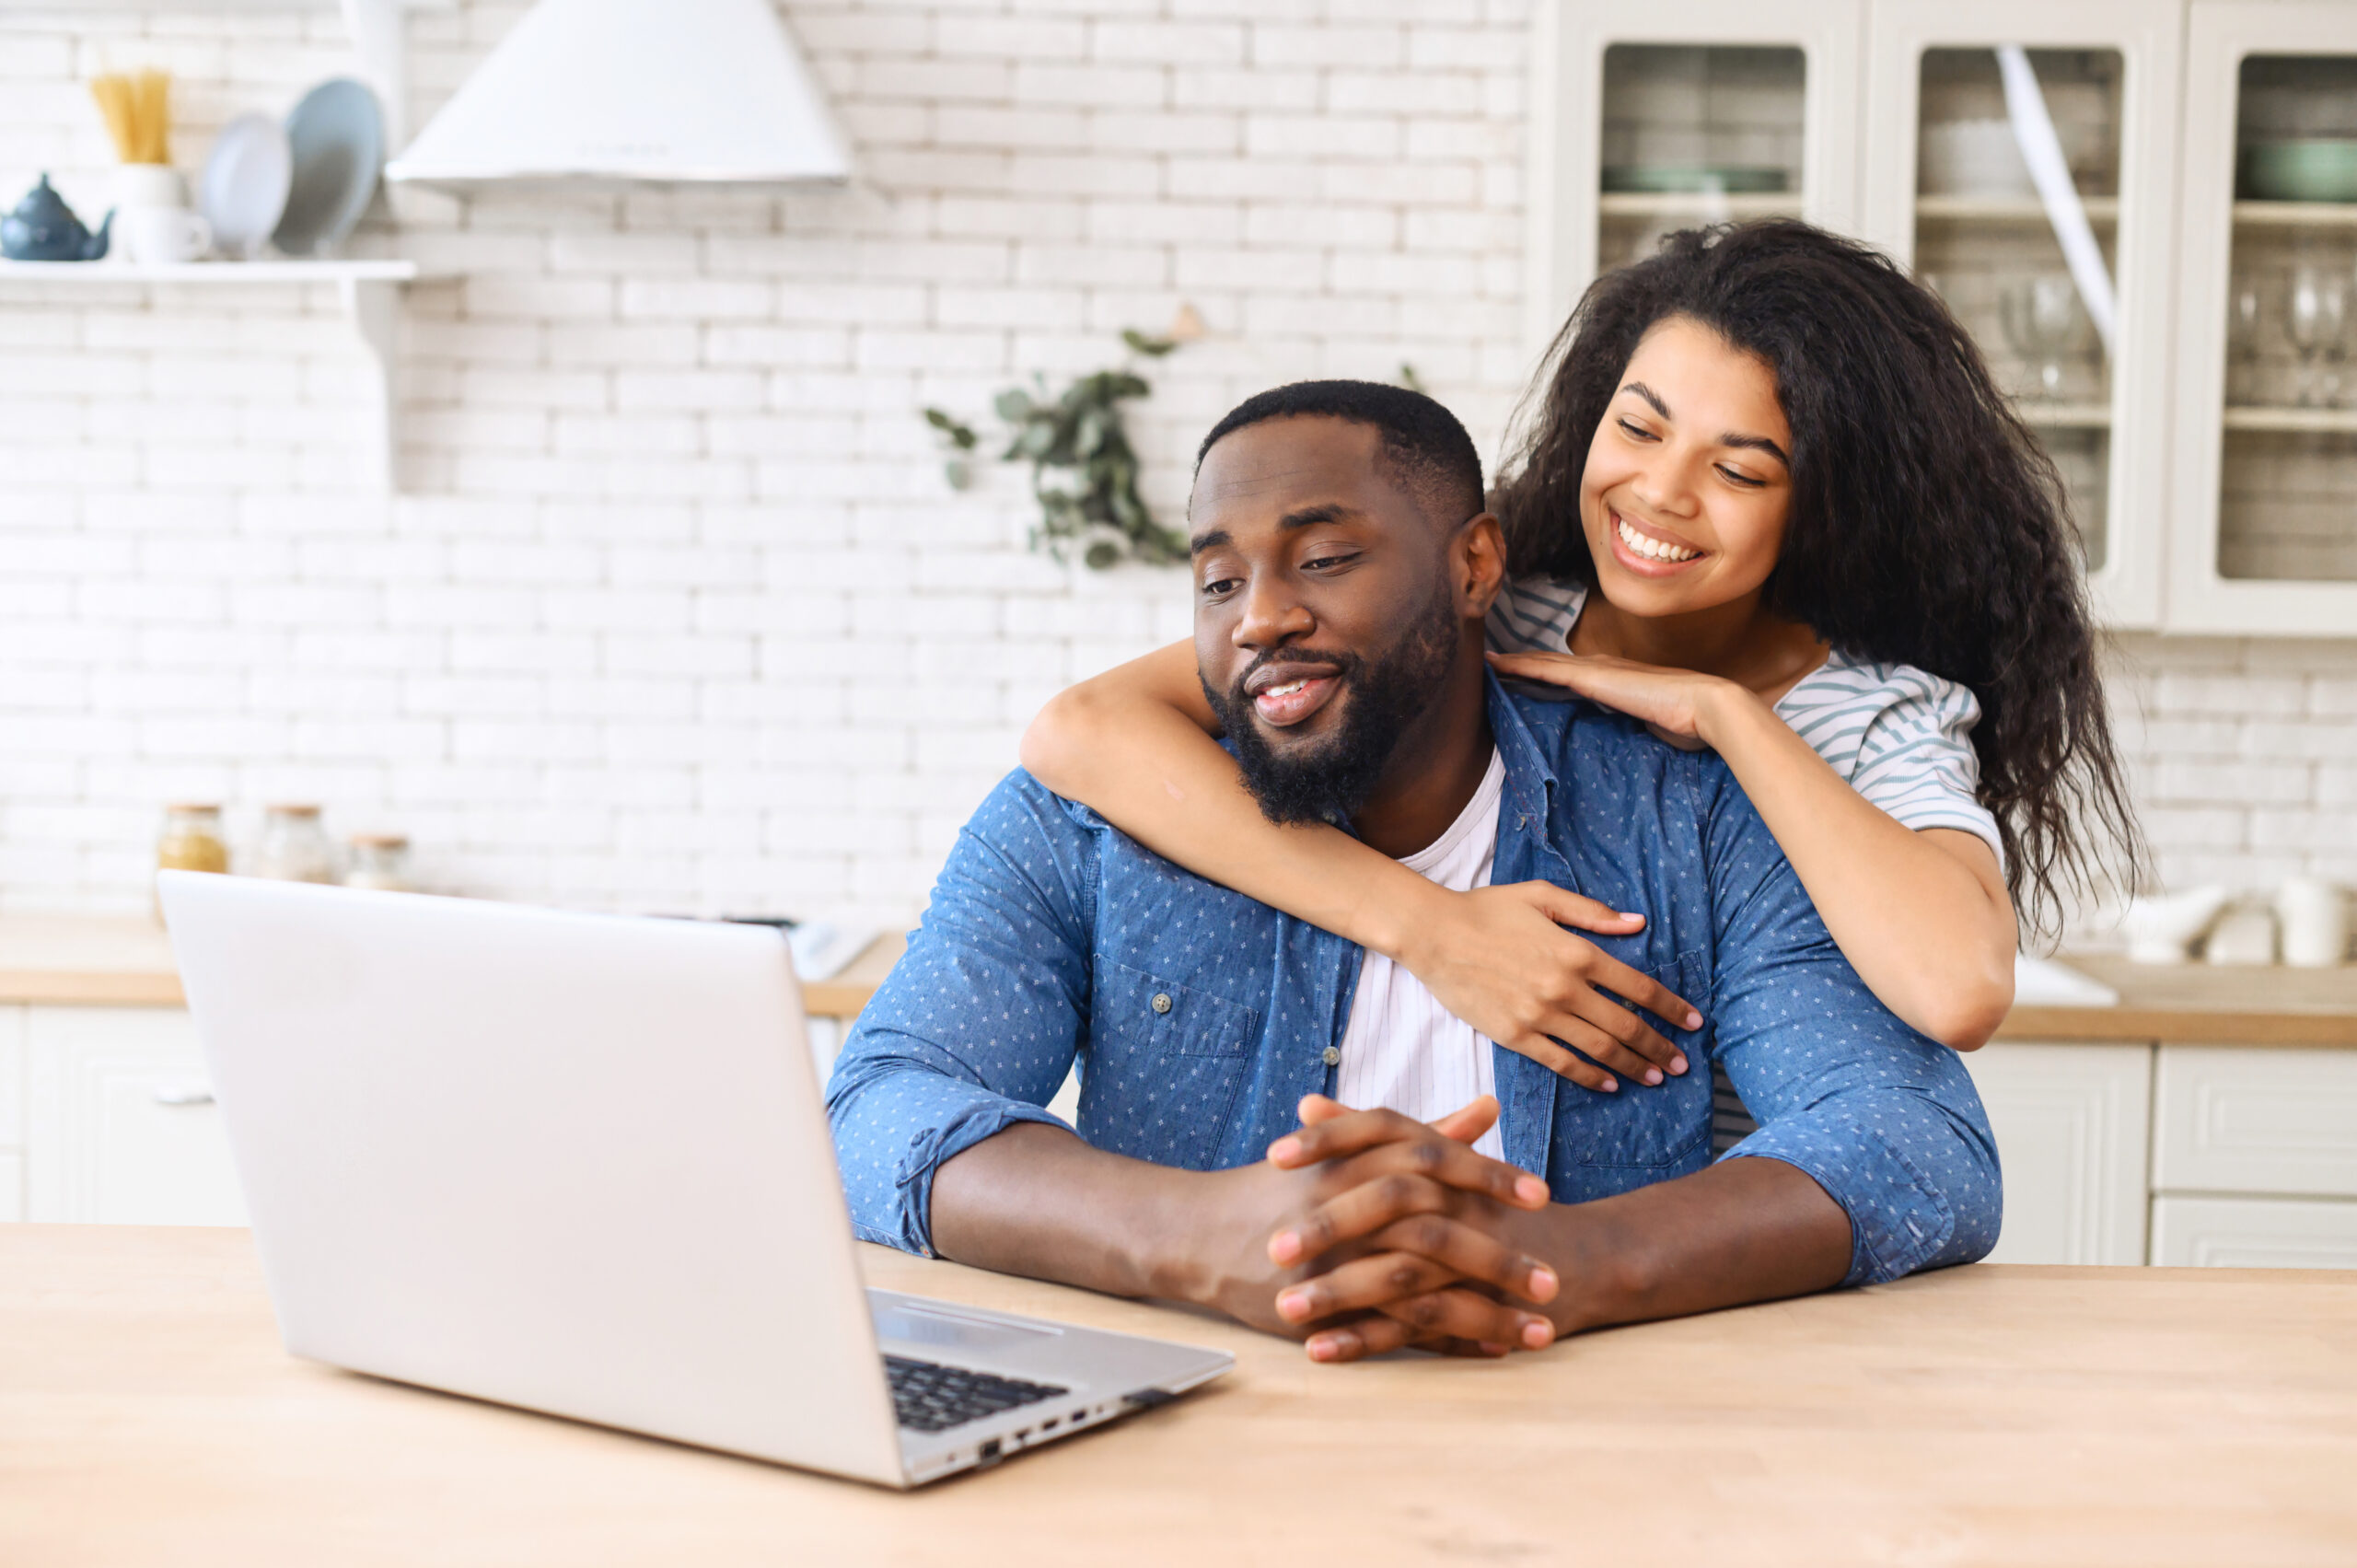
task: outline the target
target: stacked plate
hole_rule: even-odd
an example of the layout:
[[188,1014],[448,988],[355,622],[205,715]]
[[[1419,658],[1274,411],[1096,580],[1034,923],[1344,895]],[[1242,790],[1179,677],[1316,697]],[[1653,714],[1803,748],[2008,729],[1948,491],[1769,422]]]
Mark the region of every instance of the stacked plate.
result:
[[230,122],[217,138],[199,182],[198,206],[212,226],[216,248],[226,256],[247,261],[259,255],[266,239],[290,257],[330,256],[359,222],[376,189],[385,153],[382,117],[371,90],[358,81],[337,77],[306,93],[282,125],[263,114],[249,113]]

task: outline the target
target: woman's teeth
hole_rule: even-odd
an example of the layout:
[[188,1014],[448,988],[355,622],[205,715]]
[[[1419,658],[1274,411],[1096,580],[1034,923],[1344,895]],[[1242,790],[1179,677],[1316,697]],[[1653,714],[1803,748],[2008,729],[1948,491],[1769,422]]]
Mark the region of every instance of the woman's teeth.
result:
[[1626,520],[1616,514],[1614,519],[1619,538],[1632,553],[1645,558],[1669,563],[1683,562],[1696,558],[1701,552],[1657,540],[1636,529]]

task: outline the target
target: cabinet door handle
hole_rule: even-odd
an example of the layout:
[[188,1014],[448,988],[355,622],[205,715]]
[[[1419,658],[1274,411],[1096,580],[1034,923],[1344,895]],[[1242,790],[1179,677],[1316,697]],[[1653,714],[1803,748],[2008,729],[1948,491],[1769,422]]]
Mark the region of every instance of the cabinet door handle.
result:
[[215,1104],[215,1096],[209,1086],[203,1083],[166,1081],[152,1085],[151,1091],[155,1103],[165,1106],[199,1106]]

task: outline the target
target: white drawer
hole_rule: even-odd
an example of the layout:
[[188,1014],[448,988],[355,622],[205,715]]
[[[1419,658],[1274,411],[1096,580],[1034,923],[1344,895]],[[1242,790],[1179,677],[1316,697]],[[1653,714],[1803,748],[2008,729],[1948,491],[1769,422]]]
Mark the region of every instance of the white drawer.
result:
[[2153,1264],[2172,1266],[2277,1268],[2357,1268],[2357,1202],[2340,1200],[2179,1197],[2164,1195],[2153,1203]]
[[2156,1191],[2357,1196],[2357,1051],[2225,1049],[2163,1045],[2156,1076],[2154,1185]]
[[[27,1007],[20,1005],[0,1005],[0,1149],[20,1146],[24,1134],[24,1091],[26,1079],[25,1038]],[[8,1212],[0,1217],[14,1218],[21,1216]]]
[[2144,1262],[2152,1048],[2144,1045],[2038,1044],[1994,1043],[1962,1058],[1982,1099],[1998,1146],[2004,1184],[2004,1223],[1991,1262],[2133,1265]]
[[29,1009],[27,1042],[30,1067],[26,1155],[26,1218],[75,1223],[242,1225],[248,1223],[224,1125],[209,1088],[192,1019],[180,1009],[41,1006]]

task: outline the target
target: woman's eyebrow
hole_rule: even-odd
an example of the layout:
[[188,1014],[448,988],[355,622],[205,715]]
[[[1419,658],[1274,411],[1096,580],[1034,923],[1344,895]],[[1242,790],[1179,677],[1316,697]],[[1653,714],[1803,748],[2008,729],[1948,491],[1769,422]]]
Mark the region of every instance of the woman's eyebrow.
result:
[[1668,407],[1659,395],[1643,382],[1631,381],[1620,389],[1625,393],[1633,393],[1649,404],[1661,418],[1669,419],[1673,417]]
[[[1791,464],[1789,457],[1779,444],[1765,436],[1729,433],[1720,436],[1719,445],[1738,448],[1762,451],[1773,457],[1789,470]],[[1657,393],[1644,383],[1632,380],[1621,389],[1622,392],[1635,394],[1652,407],[1659,416],[1666,420],[1674,417],[1666,404]]]
[[1773,457],[1789,470],[1791,464],[1789,457],[1780,446],[1771,438],[1763,436],[1727,433],[1720,437],[1720,445],[1733,447],[1762,451]]

